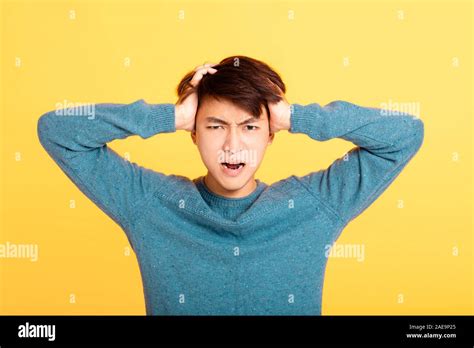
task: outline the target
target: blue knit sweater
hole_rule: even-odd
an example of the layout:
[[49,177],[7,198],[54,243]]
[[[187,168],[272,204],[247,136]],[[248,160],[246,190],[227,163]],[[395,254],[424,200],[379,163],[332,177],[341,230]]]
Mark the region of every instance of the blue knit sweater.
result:
[[175,131],[174,104],[149,104],[142,99],[130,104],[96,104],[93,117],[78,116],[78,106],[59,116],[55,110],[44,114],[38,121],[38,136],[43,147],[77,187],[122,228],[136,254],[142,277],[147,315],[320,315],[327,248],[336,241],[344,227],[370,205],[398,175],[418,150],[423,142],[424,128],[422,121],[410,115],[386,115],[378,109],[362,107],[345,101],[335,101],[324,106],[314,103],[306,105],[292,104],[290,133],[304,133],[314,140],[323,141],[334,138],[342,138],[356,145],[347,155],[336,160],[326,169],[312,172],[305,176],[291,176],[269,185],[259,180],[254,192],[243,198],[228,198],[215,194],[206,187],[202,176],[192,180],[182,176],[159,173],[125,160],[107,146],[109,141],[134,135],[144,138]]

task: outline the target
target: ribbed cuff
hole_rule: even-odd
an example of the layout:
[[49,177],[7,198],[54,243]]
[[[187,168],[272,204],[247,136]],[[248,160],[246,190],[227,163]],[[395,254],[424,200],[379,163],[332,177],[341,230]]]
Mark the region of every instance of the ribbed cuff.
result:
[[160,104],[150,104],[150,112],[148,117],[150,118],[147,123],[149,125],[148,129],[144,130],[145,138],[152,136],[159,133],[171,133],[176,131],[175,118],[175,105],[171,103],[162,103]]
[[310,109],[300,104],[291,104],[291,111],[290,126],[289,133],[299,133],[308,134],[309,131],[314,129],[314,125],[317,120],[318,115],[314,113],[314,108],[312,113]]

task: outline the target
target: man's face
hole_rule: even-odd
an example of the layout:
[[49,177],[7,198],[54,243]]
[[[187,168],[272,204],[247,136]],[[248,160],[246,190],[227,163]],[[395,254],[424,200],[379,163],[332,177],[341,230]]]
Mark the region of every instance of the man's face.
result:
[[[229,101],[223,99],[219,100],[207,97],[201,102],[196,117],[196,131],[191,133],[193,141],[198,147],[203,162],[214,179],[222,188],[228,191],[233,191],[241,189],[252,179],[262,160],[267,147],[272,142],[274,135],[269,133],[269,124],[266,109],[262,107],[262,112],[259,118],[255,117]],[[243,165],[238,166],[241,162]]]

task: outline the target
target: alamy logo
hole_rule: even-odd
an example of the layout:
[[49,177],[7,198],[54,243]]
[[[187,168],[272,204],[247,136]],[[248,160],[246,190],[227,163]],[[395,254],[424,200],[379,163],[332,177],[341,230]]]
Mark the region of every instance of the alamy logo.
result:
[[365,244],[344,244],[334,243],[333,245],[329,244],[325,245],[325,255],[327,259],[329,257],[334,258],[355,258],[359,262],[363,262],[365,259]]
[[383,116],[401,116],[405,115],[414,116],[414,118],[420,118],[420,102],[402,102],[392,101],[391,99],[387,102],[383,102],[380,104],[381,106],[380,114]]
[[34,262],[38,261],[38,249],[39,249],[37,244],[19,244],[11,243],[7,241],[6,243],[0,245],[0,258],[23,258],[30,259],[30,261]]
[[48,338],[49,341],[55,341],[55,325],[40,325],[30,324],[27,322],[23,325],[19,325],[18,330],[18,337],[23,338]]
[[88,116],[87,119],[95,119],[95,104],[91,103],[76,102],[72,102],[65,100],[61,102],[56,103],[56,107],[55,114],[59,116]]

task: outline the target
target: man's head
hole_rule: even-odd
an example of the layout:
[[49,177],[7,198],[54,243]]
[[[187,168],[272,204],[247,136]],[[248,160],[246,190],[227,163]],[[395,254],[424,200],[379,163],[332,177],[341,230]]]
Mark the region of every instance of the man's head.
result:
[[[213,66],[218,72],[204,75],[196,89],[198,100],[198,107],[195,120],[195,127],[191,134],[193,142],[197,145],[202,159],[209,172],[207,177],[208,183],[217,187],[219,192],[226,195],[233,196],[232,192],[238,192],[244,188],[253,185],[254,175],[262,160],[267,147],[272,141],[275,135],[270,131],[268,103],[279,102],[281,98],[278,90],[275,85],[285,92],[285,86],[279,75],[266,64],[255,59],[243,56],[232,56],[222,60],[219,64]],[[195,71],[187,74],[182,80],[177,88],[178,96],[183,100],[192,91],[188,87]],[[241,163],[240,169],[232,169]]]

